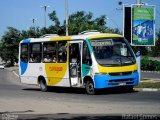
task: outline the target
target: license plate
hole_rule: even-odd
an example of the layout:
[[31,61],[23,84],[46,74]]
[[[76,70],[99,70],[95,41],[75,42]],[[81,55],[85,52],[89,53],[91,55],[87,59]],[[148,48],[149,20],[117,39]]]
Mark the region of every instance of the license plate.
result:
[[122,86],[126,85],[126,82],[123,82],[119,83],[120,86]]

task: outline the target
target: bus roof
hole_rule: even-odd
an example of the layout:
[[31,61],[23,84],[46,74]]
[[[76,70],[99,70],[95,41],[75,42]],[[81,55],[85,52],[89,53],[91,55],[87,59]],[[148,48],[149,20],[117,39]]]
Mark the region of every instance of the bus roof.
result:
[[96,31],[93,35],[93,33],[89,34],[91,33],[86,34],[82,34],[69,36],[52,36],[50,37],[46,36],[48,37],[35,38],[31,38],[24,40],[23,40],[19,43],[24,43],[35,42],[52,41],[56,41],[71,40],[79,40],[83,39],[81,40],[91,39],[106,38],[110,38],[115,37],[113,38],[118,37],[123,37],[122,35],[109,33],[101,33],[97,32],[96,34]]

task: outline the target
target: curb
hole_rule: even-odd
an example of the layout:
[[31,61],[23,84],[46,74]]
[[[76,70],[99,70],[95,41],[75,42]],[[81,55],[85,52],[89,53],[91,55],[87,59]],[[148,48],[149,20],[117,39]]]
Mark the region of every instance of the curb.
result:
[[157,83],[158,82],[159,84],[160,80],[160,79],[148,79],[144,80],[141,80],[140,83]]
[[158,88],[134,88],[134,90],[136,90],[148,92],[155,92],[160,91],[160,89]]
[[160,71],[142,71],[140,72],[151,73],[155,73],[160,74]]

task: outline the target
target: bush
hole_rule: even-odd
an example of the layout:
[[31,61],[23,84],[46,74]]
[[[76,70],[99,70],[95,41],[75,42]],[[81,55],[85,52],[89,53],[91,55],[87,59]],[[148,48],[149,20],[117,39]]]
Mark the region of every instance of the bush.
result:
[[11,63],[7,63],[6,62],[5,67],[10,67],[15,66]]
[[154,71],[160,71],[160,62],[158,61],[149,60],[147,57],[143,57],[145,58],[141,59],[141,70],[145,70]]

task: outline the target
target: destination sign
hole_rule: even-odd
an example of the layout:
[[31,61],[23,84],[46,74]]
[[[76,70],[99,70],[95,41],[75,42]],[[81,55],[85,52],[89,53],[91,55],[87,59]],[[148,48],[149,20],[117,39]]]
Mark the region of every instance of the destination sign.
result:
[[91,45],[94,46],[113,46],[113,42],[112,39],[107,39],[103,40],[95,40],[91,41]]

